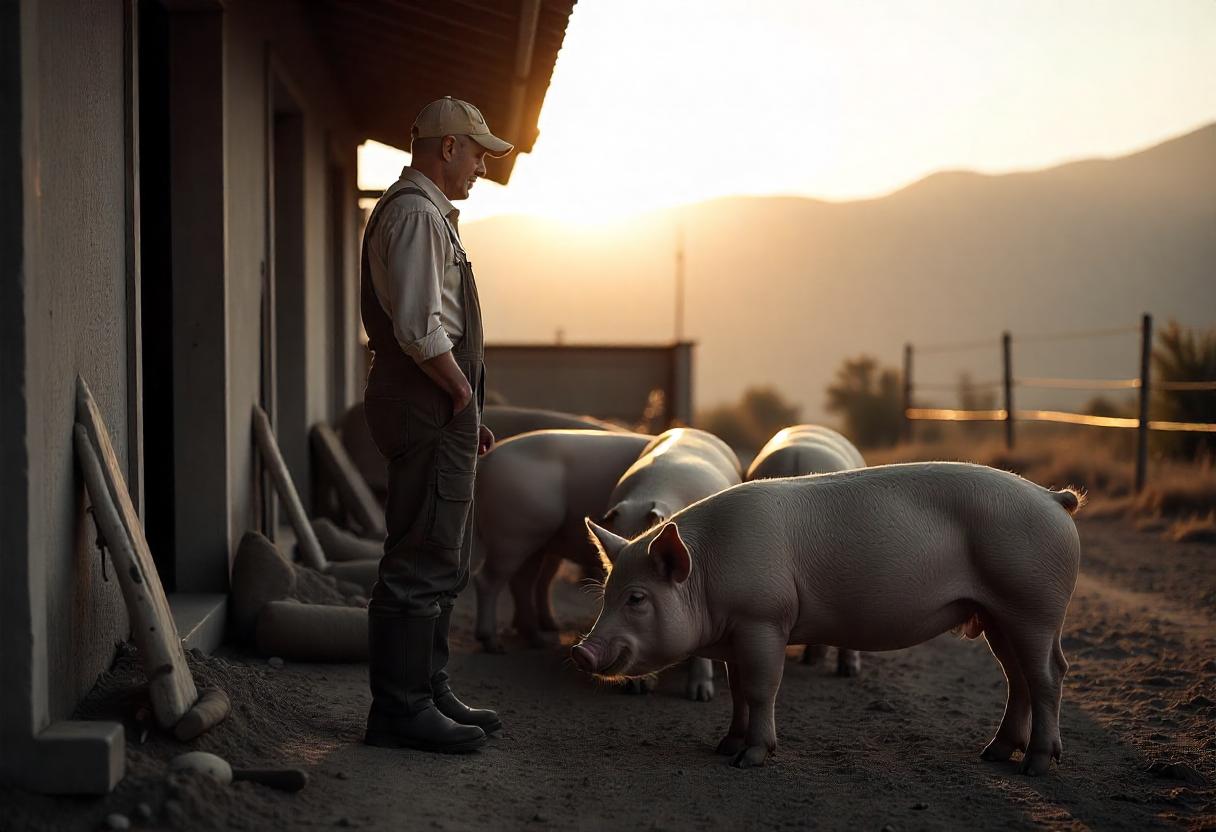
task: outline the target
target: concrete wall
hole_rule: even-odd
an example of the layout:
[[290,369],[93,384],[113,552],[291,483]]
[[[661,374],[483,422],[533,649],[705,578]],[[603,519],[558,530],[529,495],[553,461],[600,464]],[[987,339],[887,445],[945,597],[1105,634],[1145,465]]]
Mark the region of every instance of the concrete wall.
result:
[[[69,714],[112,659],[115,643],[127,637],[128,623],[118,583],[103,581],[94,528],[83,512],[83,491],[75,472],[72,438],[75,378],[79,374],[89,382],[109,428],[119,460],[128,459],[126,239],[123,65],[124,22],[121,5],[68,0],[21,3],[21,124],[23,159],[23,274],[2,276],[22,283],[24,326],[24,443],[28,461],[25,489],[26,538],[19,547],[0,547],[6,580],[24,574],[28,581],[28,618],[15,632],[6,626],[2,636],[6,663],[12,655],[17,669],[29,676],[25,714],[5,708],[5,721],[19,718],[32,733]],[[5,424],[6,443],[13,440]]]
[[501,396],[507,404],[583,414],[634,424],[641,422],[651,390],[662,390],[665,397],[665,422],[691,423],[692,343],[680,343],[669,346],[613,346],[489,345],[486,350],[487,392]]
[[[232,540],[231,555],[244,530],[257,526],[254,499],[254,455],[250,430],[251,407],[259,401],[261,334],[260,316],[261,274],[271,248],[266,221],[267,68],[290,88],[303,116],[304,141],[303,296],[300,305],[279,299],[285,314],[300,315],[293,328],[302,335],[294,354],[304,367],[305,388],[295,404],[275,413],[276,428],[295,440],[296,453],[288,454],[295,482],[306,492],[310,480],[306,450],[300,451],[309,424],[332,415],[329,362],[334,348],[329,315],[332,296],[327,171],[334,149],[347,169],[348,211],[354,213],[355,154],[358,138],[346,115],[339,90],[328,72],[328,66],[297,4],[287,2],[231,3],[225,10],[229,221],[229,472]],[[354,247],[354,220],[346,219],[347,249]],[[348,264],[347,281],[352,287],[358,276]],[[353,357],[355,345],[342,345]]]
[[[127,462],[136,423],[127,390],[137,356],[130,355],[128,328],[137,324],[128,311],[124,33],[124,5],[80,0],[6,0],[0,3],[0,390],[0,606],[0,651],[7,679],[0,691],[0,773],[7,779],[30,757],[21,751],[47,724],[68,716],[112,660],[116,643],[128,637],[129,627],[118,582],[103,580],[101,562],[73,459],[74,383],[78,374],[90,382],[120,460]],[[212,253],[193,284],[201,294],[183,325],[172,332],[175,374],[185,387],[205,374],[221,427],[191,434],[190,412],[174,414],[195,451],[188,466],[175,456],[178,479],[218,473],[218,505],[186,507],[218,534],[216,544],[186,555],[200,561],[178,575],[205,586],[178,586],[185,591],[225,590],[229,562],[243,530],[256,526],[250,410],[259,399],[262,277],[268,254],[265,139],[268,54],[302,92],[305,122],[305,297],[300,358],[307,370],[302,405],[281,417],[305,423],[332,416],[339,397],[331,390],[333,341],[329,309],[334,293],[328,222],[342,221],[348,251],[354,247],[354,191],[348,195],[349,217],[333,218],[327,178],[335,154],[347,167],[346,180],[353,190],[356,138],[300,7],[291,2],[193,4],[173,15],[211,15],[210,23],[175,30],[191,43],[209,45],[221,78],[190,75],[178,99],[195,103],[193,129],[219,137],[222,154],[199,148],[178,155],[173,164],[220,174],[210,191],[182,193],[174,208],[192,204],[207,227],[174,228],[174,244]],[[352,296],[356,275],[348,267],[345,291]],[[177,151],[192,147],[179,134],[171,143]],[[354,360],[354,343],[340,346]]]

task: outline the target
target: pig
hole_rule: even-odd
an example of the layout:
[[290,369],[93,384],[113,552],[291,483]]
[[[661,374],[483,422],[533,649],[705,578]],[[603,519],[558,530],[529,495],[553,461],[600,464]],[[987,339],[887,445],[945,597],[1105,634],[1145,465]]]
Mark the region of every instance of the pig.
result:
[[474,578],[477,600],[476,636],[488,652],[504,650],[498,634],[497,604],[500,591],[509,582],[515,602],[515,627],[534,647],[557,643],[557,627],[549,597],[550,584],[563,558],[572,559],[593,577],[602,576],[601,563],[583,525],[584,515],[600,516],[618,479],[654,437],[642,434],[581,430],[542,430],[519,435],[499,443],[479,461],[475,488],[474,549],[482,558]]
[[[852,443],[842,435],[826,427],[810,424],[803,424],[786,428],[778,432],[762,449],[749,467],[745,480],[752,480],[837,472],[866,466],[864,458]],[[852,677],[860,674],[861,660],[859,651],[837,648],[837,676]],[[827,646],[811,644],[805,648],[802,658],[804,664],[818,664],[826,658]]]
[[[741,481],[741,466],[735,454],[725,442],[710,433],[690,428],[673,428],[656,437],[622,476],[613,491],[603,520],[604,526],[618,535],[631,538],[664,521],[678,510]],[[686,684],[686,696],[693,701],[710,701],[715,693],[712,661],[695,657],[690,660]],[[657,677],[650,676],[640,680],[630,680],[625,688],[631,692],[647,692],[657,684]]]
[[527,432],[545,429],[604,430],[616,432],[629,432],[624,429],[610,423],[587,416],[581,416],[557,411],[529,408],[522,408],[503,405],[486,405],[482,415],[482,421],[500,441]]
[[786,428],[775,434],[753,460],[746,474],[746,480],[798,476],[839,471],[865,467],[865,461],[861,454],[849,440],[835,431],[819,425],[803,424]]
[[1079,538],[1072,517],[1084,500],[1075,490],[1050,491],[1009,472],[967,463],[906,463],[798,478],[753,481],[735,486],[673,515],[669,521],[629,541],[587,520],[608,570],[601,613],[590,633],[571,650],[579,668],[606,678],[633,677],[659,670],[692,654],[726,661],[733,708],[731,723],[717,750],[738,767],[762,766],[777,746],[774,710],[787,644],[828,643],[871,652],[911,647],[955,627],[972,639],[984,634],[1007,679],[1007,701],[1002,722],[980,756],[988,760],[1006,760],[1022,749],[1021,772],[1039,776],[1063,753],[1058,721],[1066,662],[1059,639],[1081,562]]

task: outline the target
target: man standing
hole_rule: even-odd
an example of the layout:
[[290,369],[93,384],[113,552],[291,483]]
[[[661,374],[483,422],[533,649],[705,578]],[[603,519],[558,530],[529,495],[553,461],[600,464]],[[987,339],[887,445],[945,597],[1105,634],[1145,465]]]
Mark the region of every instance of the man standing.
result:
[[369,608],[369,675],[373,699],[365,734],[366,744],[451,753],[475,750],[502,724],[495,712],[467,707],[452,693],[446,669],[449,656],[448,635],[454,601],[469,579],[476,457],[489,450],[495,437],[479,420],[484,397],[483,330],[476,283],[458,234],[458,214],[451,201],[467,198],[476,178],[485,174],[484,156],[509,153],[513,146],[491,134],[482,114],[468,103],[446,97],[424,107],[412,127],[411,163],[374,208],[364,235],[361,272],[361,312],[373,357],[365,394],[365,412],[371,436],[388,465],[387,536]]

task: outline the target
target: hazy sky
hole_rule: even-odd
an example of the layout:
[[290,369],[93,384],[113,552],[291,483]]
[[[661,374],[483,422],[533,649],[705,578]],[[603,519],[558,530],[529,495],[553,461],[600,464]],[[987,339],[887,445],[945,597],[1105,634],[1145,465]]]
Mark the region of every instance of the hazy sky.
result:
[[[519,158],[509,187],[480,182],[462,208],[463,220],[516,212],[587,223],[728,194],[797,194],[838,200],[881,195],[936,170],[961,168],[994,172],[1040,167],[1075,158],[1127,153],[1216,120],[1216,0],[746,0],[578,0],[546,99],[535,149]],[[361,162],[361,185],[378,189],[394,180],[406,156],[390,152]]]

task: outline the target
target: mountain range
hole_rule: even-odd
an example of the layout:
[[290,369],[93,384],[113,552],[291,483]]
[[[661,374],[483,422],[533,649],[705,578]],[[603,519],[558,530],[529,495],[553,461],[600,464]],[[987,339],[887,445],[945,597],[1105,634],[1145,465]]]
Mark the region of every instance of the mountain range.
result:
[[[657,212],[600,228],[583,228],[529,217],[500,216],[469,224],[462,232],[478,273],[491,343],[552,342],[560,329],[566,343],[652,343],[672,340],[676,239],[684,237],[686,284],[686,337],[696,342],[694,397],[699,408],[730,401],[750,386],[771,386],[802,406],[805,419],[823,419],[824,390],[844,358],[866,353],[899,367],[905,342],[914,344],[914,380],[950,386],[962,371],[981,381],[1000,377],[1000,332],[1013,332],[1015,376],[1130,377],[1138,372],[1139,336],[1131,331],[1072,340],[1042,338],[1061,332],[1134,328],[1143,312],[1196,327],[1216,327],[1216,129],[1216,123],[1129,156],[1073,162],[1038,171],[991,175],[968,172],[939,172],[881,198],[844,203],[793,197],[729,197]],[[1018,407],[1067,407],[1091,394],[1019,392]],[[954,406],[953,392],[918,393],[920,401]],[[946,353],[931,348],[956,342],[984,342],[976,348]]]

